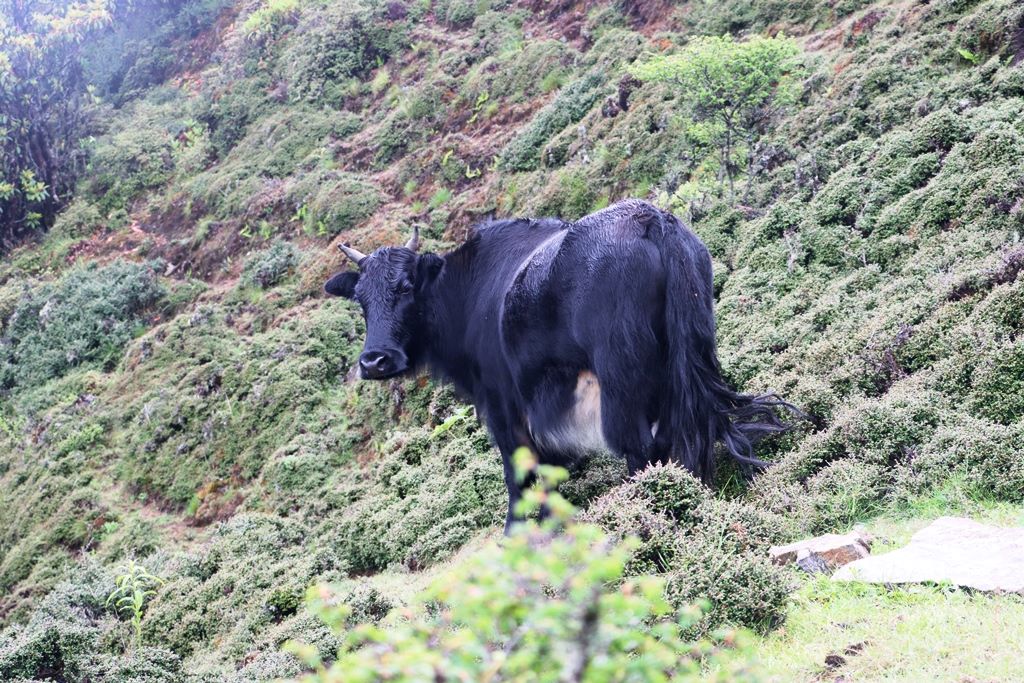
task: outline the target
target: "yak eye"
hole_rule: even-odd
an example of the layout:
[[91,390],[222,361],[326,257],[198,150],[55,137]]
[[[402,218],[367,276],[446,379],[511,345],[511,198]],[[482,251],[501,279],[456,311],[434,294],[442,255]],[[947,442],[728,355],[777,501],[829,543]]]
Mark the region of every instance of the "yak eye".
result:
[[407,280],[403,280],[399,286],[399,292],[402,294],[406,294],[412,291],[413,287],[411,281]]

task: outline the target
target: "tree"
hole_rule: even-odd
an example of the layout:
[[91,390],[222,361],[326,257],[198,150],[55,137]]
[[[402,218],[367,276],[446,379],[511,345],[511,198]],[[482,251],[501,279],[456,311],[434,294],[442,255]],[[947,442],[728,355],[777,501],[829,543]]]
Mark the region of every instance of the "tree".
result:
[[84,109],[87,93],[80,60],[80,50],[85,38],[111,25],[118,5],[117,0],[0,0],[0,251],[8,249],[14,240],[49,225],[64,202],[85,159],[78,143],[86,124]]
[[734,178],[744,167],[749,168],[757,141],[777,119],[781,109],[795,99],[794,58],[800,51],[795,42],[783,36],[778,38],[757,37],[740,42],[727,35],[720,37],[697,37],[677,54],[656,57],[633,68],[633,73],[641,80],[670,83],[678,86],[691,103],[698,136],[711,140],[719,151],[719,179],[728,179],[730,195],[734,195]]

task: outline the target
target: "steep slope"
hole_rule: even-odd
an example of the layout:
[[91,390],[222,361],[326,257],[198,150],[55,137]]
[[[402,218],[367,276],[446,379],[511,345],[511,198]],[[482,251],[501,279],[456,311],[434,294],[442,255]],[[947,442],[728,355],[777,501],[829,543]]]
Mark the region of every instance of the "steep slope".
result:
[[[1024,502],[1024,67],[1024,8],[1012,0],[846,3],[644,2],[448,2],[190,3],[123,28],[111,41],[132,40],[116,61],[97,45],[95,122],[90,165],[70,205],[46,237],[9,255],[0,268],[3,345],[0,481],[0,611],[10,646],[0,646],[0,671],[39,679],[85,652],[98,680],[121,680],[130,671],[184,669],[195,680],[258,680],[296,670],[278,645],[296,634],[330,651],[331,635],[301,608],[301,593],[310,582],[338,581],[370,617],[408,599],[401,587],[498,524],[504,512],[501,467],[482,430],[449,392],[422,379],[378,384],[350,381],[363,326],[355,306],[318,295],[326,274],[344,266],[332,245],[341,239],[367,248],[399,241],[415,221],[434,250],[461,242],[474,222],[492,215],[549,214],[575,218],[625,196],[645,196],[688,219],[714,256],[721,354],[729,379],[747,390],[774,389],[809,412],[812,421],[762,449],[777,465],[747,488],[722,472],[723,495],[738,499],[703,517],[771,515],[765,538],[840,528],[942,489],[969,498]],[[693,92],[631,77],[630,66],[683,47],[695,35],[784,33],[798,40],[797,95],[745,149],[732,195],[716,148],[694,123],[700,114]],[[112,668],[130,629],[103,606],[117,566],[131,556],[168,580],[145,611],[141,652]],[[615,465],[598,461],[566,490],[585,506],[622,477]],[[608,527],[641,531],[646,518],[603,518],[614,497],[590,511]],[[721,612],[752,627],[781,608],[782,596],[761,610]]]

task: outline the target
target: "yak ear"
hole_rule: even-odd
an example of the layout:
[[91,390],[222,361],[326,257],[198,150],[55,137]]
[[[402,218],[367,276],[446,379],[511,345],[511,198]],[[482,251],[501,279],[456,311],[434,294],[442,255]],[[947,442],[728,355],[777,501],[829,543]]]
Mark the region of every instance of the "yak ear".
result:
[[340,296],[351,299],[354,297],[354,293],[355,287],[360,275],[358,271],[344,271],[331,277],[324,285],[324,290],[329,294],[336,296]]
[[418,257],[416,265],[417,270],[416,283],[417,289],[422,291],[428,287],[439,275],[443,269],[445,262],[443,258],[433,253],[426,253]]

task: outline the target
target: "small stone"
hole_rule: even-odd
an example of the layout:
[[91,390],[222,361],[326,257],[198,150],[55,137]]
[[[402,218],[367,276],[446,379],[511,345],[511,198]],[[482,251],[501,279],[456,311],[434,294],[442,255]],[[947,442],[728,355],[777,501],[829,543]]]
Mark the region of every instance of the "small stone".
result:
[[825,666],[830,669],[836,669],[846,665],[846,659],[838,654],[830,654],[825,657]]
[[810,551],[806,548],[802,548],[798,553],[796,561],[797,566],[802,570],[811,574],[826,573],[830,573],[831,568],[827,562],[819,555]]
[[983,591],[991,591],[1024,593],[1024,528],[1004,528],[981,524],[965,518],[942,517],[916,533],[907,546],[889,553],[863,558],[846,565],[833,576],[834,580],[890,584],[933,582],[946,582]]
[[827,572],[869,555],[870,537],[857,529],[846,534],[830,534],[803,540],[783,546],[774,546],[769,551],[773,563],[780,565],[796,562],[799,567],[811,573]]

